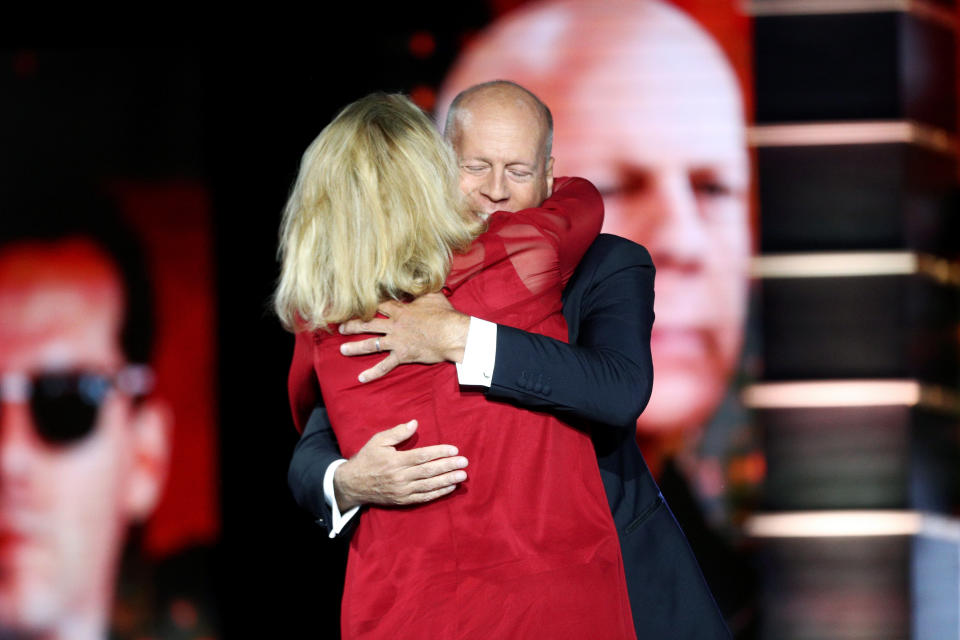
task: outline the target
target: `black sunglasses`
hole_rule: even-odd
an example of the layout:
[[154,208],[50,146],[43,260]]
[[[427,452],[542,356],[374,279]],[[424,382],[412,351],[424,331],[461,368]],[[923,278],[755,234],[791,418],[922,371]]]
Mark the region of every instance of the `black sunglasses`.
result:
[[29,402],[34,425],[38,435],[47,444],[59,446],[77,443],[91,433],[96,423],[99,410],[111,387],[133,397],[141,397],[150,391],[153,381],[153,374],[149,367],[130,365],[114,375],[79,371],[51,372],[29,376],[10,372],[0,377],[0,400],[7,402]]

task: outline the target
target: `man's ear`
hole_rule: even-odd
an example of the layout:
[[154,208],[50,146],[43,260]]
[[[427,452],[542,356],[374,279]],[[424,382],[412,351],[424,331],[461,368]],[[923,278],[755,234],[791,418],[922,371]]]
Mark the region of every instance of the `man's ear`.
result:
[[553,188],[553,174],[554,158],[550,157],[547,162],[545,167],[546,195],[548,197],[552,196]]
[[173,417],[170,408],[161,401],[150,399],[133,409],[131,442],[132,466],[130,477],[126,485],[125,503],[128,517],[133,521],[140,522],[147,519],[153,512],[162,494],[166,481],[170,459]]

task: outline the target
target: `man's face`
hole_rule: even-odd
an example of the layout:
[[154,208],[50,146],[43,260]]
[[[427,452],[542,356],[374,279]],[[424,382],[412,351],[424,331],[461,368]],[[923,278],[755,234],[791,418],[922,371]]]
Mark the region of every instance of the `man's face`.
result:
[[719,404],[739,354],[745,317],[749,251],[748,193],[749,175],[737,89],[732,77],[724,76],[722,62],[699,59],[683,60],[675,45],[671,58],[656,57],[649,49],[605,65],[581,70],[581,75],[567,78],[570,90],[549,100],[557,125],[556,147],[560,174],[586,176],[604,193],[606,215],[603,231],[631,239],[648,247],[657,268],[655,317],[651,344],[655,373],[653,396],[638,423],[638,431],[651,434],[682,430],[696,432]]
[[76,442],[51,446],[38,435],[28,398],[10,390],[10,381],[52,372],[116,374],[125,362],[118,339],[123,309],[123,292],[113,267],[92,244],[79,240],[47,244],[23,244],[0,249],[0,371],[7,391],[0,400],[0,628],[34,631],[61,624],[71,615],[83,616],[111,601],[113,575],[130,511],[132,473],[137,455],[131,431],[135,413],[130,397],[110,389],[96,414],[93,432]]
[[543,125],[532,109],[511,99],[481,99],[468,102],[460,111],[459,126],[451,140],[458,159],[461,191],[466,195],[473,211],[485,217],[496,211],[514,212],[539,205],[552,192],[552,159],[545,158]]

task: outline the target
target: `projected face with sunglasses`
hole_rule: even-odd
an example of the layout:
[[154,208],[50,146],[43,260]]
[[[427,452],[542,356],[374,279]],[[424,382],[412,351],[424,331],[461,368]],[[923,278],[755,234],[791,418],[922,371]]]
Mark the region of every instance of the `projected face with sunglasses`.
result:
[[128,525],[148,516],[155,506],[165,478],[169,445],[169,415],[159,404],[143,397],[149,389],[149,370],[127,362],[120,340],[125,311],[124,289],[117,268],[109,257],[89,239],[70,239],[0,245],[0,623],[1,635],[16,633],[58,638],[99,637],[105,635],[113,596],[115,576]]

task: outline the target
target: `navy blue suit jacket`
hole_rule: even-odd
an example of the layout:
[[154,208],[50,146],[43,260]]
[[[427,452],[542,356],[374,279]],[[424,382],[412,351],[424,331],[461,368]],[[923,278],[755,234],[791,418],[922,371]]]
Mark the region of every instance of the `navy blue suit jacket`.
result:
[[[588,430],[596,450],[602,479],[620,539],[629,596],[638,638],[729,638],[729,634],[689,546],[643,460],[635,440],[635,421],[649,400],[653,376],[650,343],[653,314],[654,267],[648,252],[640,244],[602,233],[590,247],[564,291],[563,312],[568,323],[570,344],[503,326],[498,326],[496,363],[488,398],[553,412],[572,425]],[[324,409],[318,406],[312,414],[291,460],[288,481],[297,502],[329,527],[331,513],[322,496],[322,479],[328,465],[341,457]]]

